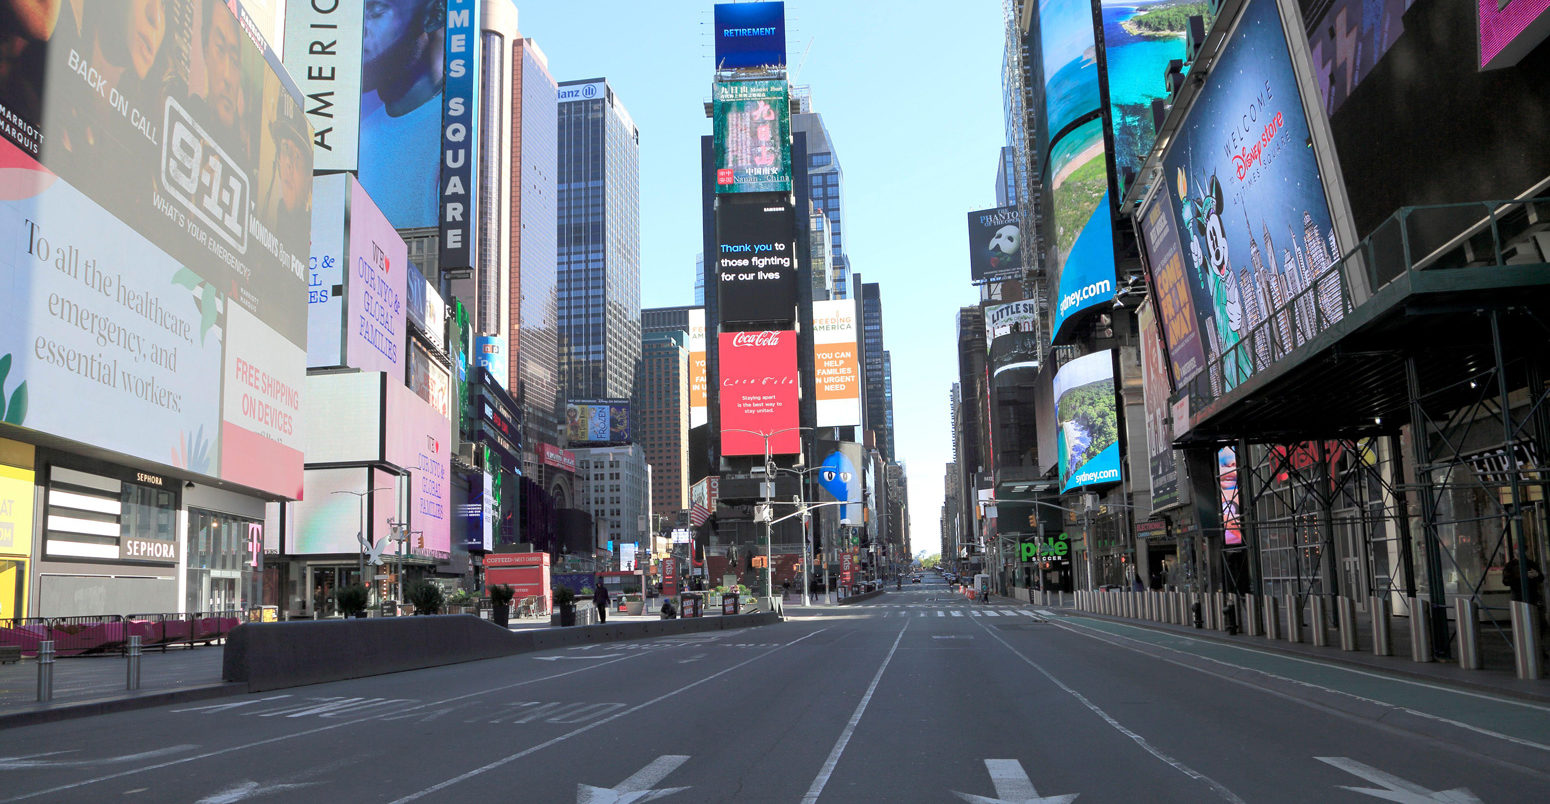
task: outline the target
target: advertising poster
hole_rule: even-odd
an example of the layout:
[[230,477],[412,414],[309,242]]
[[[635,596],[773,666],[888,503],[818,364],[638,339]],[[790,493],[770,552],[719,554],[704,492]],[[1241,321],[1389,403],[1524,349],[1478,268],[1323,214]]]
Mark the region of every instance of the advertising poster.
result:
[[630,444],[633,439],[630,404],[628,400],[578,400],[566,404],[566,432],[570,446],[601,446]]
[[1066,128],[1083,117],[1100,109],[1099,79],[1097,65],[1092,0],[1039,0],[1039,23],[1045,82],[1045,124],[1051,144],[1057,141]]
[[450,398],[451,374],[416,341],[410,340],[407,344],[409,386],[417,395],[437,409],[440,414],[450,419]]
[[688,343],[690,366],[689,386],[690,402],[690,429],[708,424],[708,384],[706,328],[704,308],[694,308],[689,311],[689,324]]
[[719,408],[721,429],[721,454],[728,455],[765,455],[767,439],[770,454],[795,454],[801,451],[798,407],[797,334],[793,331],[719,333]]
[[862,522],[863,476],[860,468],[863,464],[863,452],[861,443],[824,441],[820,445],[820,452],[825,455],[818,473],[818,484],[833,501],[848,503],[841,507],[841,520],[857,526]]
[[715,61],[717,71],[762,67],[778,67],[786,65],[784,2],[754,2],[750,3],[719,3],[714,6],[715,46]]
[[445,302],[439,292],[413,263],[406,260],[407,271],[406,288],[406,317],[439,350],[445,351],[447,347],[445,334],[447,309]]
[[968,213],[971,278],[973,283],[978,284],[1021,279],[1025,268],[1022,249],[1021,214],[1017,207],[1000,207]]
[[723,199],[718,204],[716,215],[718,256],[715,265],[720,318],[722,322],[757,321],[789,321],[794,318],[797,299],[797,271],[795,241],[795,216],[787,203],[734,203]]
[[[1403,16],[1415,0],[1329,0],[1308,8],[1319,8],[1323,13],[1304,19],[1309,43],[1311,60],[1326,115],[1332,116],[1404,33]],[[1475,0],[1484,8],[1497,9],[1498,0]],[[1542,9],[1550,6],[1550,0],[1538,0]]]
[[401,383],[387,382],[387,420],[395,424],[387,429],[384,459],[409,472],[409,519],[411,530],[420,532],[408,546],[413,554],[444,559],[450,554],[451,483],[450,479],[451,421]]
[[340,554],[357,555],[361,548],[357,538],[363,519],[369,519],[371,532],[380,538],[389,534],[396,511],[396,487],[390,474],[357,467],[338,469],[313,469],[305,472],[305,497],[293,505],[294,523],[293,544],[287,546],[287,552],[293,554]]
[[1205,354],[1198,327],[1199,322],[1194,305],[1194,299],[1174,218],[1168,206],[1168,194],[1155,188],[1143,205],[1139,219],[1141,236],[1150,274],[1150,298],[1154,301],[1166,343],[1173,376],[1181,386],[1205,368]]
[[443,133],[443,93],[446,76],[446,13],[442,3],[423,0],[391,3],[365,3],[360,65],[360,102],[359,181],[395,228],[438,227]]
[[314,169],[322,171],[352,171],[357,168],[360,133],[360,111],[363,14],[365,3],[319,2],[312,0],[290,0],[285,9],[284,63],[306,97],[305,111],[313,129]]
[[717,82],[713,88],[713,142],[717,193],[783,192],[791,190],[790,121],[788,87],[783,80]]
[[443,270],[473,267],[473,223],[476,218],[474,205],[475,173],[475,119],[478,97],[476,93],[480,18],[477,0],[444,0],[445,7],[443,112],[440,127],[440,170],[438,199],[439,249],[439,267]]
[[861,424],[861,385],[857,343],[856,302],[852,299],[813,301],[815,392],[818,427],[857,426]]
[[[1198,330],[1204,341],[1210,398],[1226,393],[1278,357],[1304,343],[1344,314],[1339,275],[1332,269],[1339,254],[1329,210],[1280,19],[1274,0],[1250,0],[1223,48],[1223,53],[1164,158],[1161,190],[1181,241]],[[1253,343],[1243,341],[1264,323]]]
[[298,350],[239,306],[228,309],[221,432],[220,476],[226,480],[289,497],[298,497],[302,490],[304,436],[301,416],[306,370],[296,359]]
[[1139,173],[1141,164],[1156,140],[1152,116],[1152,101],[1170,97],[1163,76],[1171,60],[1185,60],[1186,28],[1189,15],[1202,14],[1208,29],[1212,21],[1205,5],[1177,0],[1101,0],[1104,48],[1109,101],[1120,193],[1125,194],[1124,176]]
[[509,366],[509,361],[507,353],[507,338],[502,335],[480,335],[474,338],[475,357],[474,365],[487,371],[502,388],[507,388]]
[[1038,341],[1038,305],[1030,299],[1004,304],[986,306],[984,310],[986,326],[986,337],[992,378],[1005,371],[1024,368],[1038,370],[1040,345]]
[[403,340],[406,329],[405,301],[408,273],[407,246],[358,182],[351,180],[351,198],[349,216],[349,274],[346,280],[348,295],[347,365],[367,371],[382,371],[396,377],[404,374]]
[[1110,303],[1115,293],[1114,241],[1103,130],[1101,119],[1094,119],[1073,130],[1054,144],[1050,151],[1051,195],[1054,228],[1050,263],[1058,277],[1058,302],[1052,320],[1052,343],[1061,341],[1067,323],[1082,312]]
[[1218,475],[1221,494],[1221,505],[1224,534],[1224,544],[1228,546],[1241,545],[1243,541],[1241,529],[1241,517],[1239,503],[1237,463],[1236,449],[1232,447],[1223,447],[1218,454]]
[[1060,368],[1054,377],[1054,393],[1057,411],[1057,443],[1061,492],[1065,493],[1075,488],[1121,481],[1112,350],[1103,350],[1074,359]]
[[1480,70],[1491,70],[1515,65],[1522,57],[1542,43],[1550,33],[1550,0],[1516,0],[1510,3],[1505,0],[1474,0],[1478,8],[1479,66]]
[[313,201],[308,279],[307,338],[307,368],[345,366],[343,350],[345,326],[345,278],[344,261],[346,237],[345,227],[346,205],[350,183],[348,174],[332,174],[316,177],[313,182]]
[[1137,315],[1140,343],[1143,402],[1151,484],[1151,504],[1153,512],[1169,509],[1179,503],[1178,459],[1172,446],[1172,436],[1168,426],[1170,388],[1165,356],[1158,330],[1158,322],[1150,298],[1138,308]]

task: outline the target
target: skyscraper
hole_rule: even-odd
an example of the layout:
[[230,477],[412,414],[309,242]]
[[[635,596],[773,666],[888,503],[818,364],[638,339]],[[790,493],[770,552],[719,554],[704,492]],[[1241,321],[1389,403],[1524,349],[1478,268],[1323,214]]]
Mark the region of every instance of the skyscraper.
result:
[[567,398],[631,398],[640,351],[640,296],[639,134],[635,124],[604,78],[562,82],[559,86],[557,206],[557,259],[561,387]]
[[643,335],[641,372],[634,403],[635,438],[644,448],[646,461],[652,468],[651,514],[670,518],[688,507],[689,360],[688,335],[686,326],[683,330],[659,331]]
[[892,460],[894,456],[890,401],[888,397],[888,368],[883,343],[881,298],[879,283],[859,283],[863,336],[865,398],[866,402],[866,427],[877,433],[877,443],[886,460]]
[[832,287],[833,298],[851,298],[850,264],[844,250],[844,232],[843,172],[821,114],[813,111],[810,90],[805,87],[797,87],[794,93],[794,104],[791,118],[793,134],[802,133],[806,135],[807,149],[806,171],[813,205],[827,218],[832,258],[828,266],[831,276],[829,283]]

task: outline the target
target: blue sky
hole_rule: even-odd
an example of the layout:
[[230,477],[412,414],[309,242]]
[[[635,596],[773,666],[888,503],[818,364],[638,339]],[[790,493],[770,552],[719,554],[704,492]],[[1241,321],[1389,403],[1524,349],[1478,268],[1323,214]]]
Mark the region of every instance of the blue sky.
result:
[[[966,213],[993,206],[998,150],[1004,140],[1000,77],[1003,29],[1000,0],[874,2],[870,0],[787,0],[788,57],[793,83],[811,85],[815,108],[823,114],[845,174],[846,250],[856,271],[882,286],[885,342],[893,357],[896,446],[909,474],[913,549],[937,553],[943,472],[951,456],[949,389],[958,374],[954,320],[958,308],[978,301],[969,279]],[[518,0],[519,28],[544,51],[556,81],[606,76],[641,131],[642,303],[649,307],[692,303],[696,253],[700,250],[699,138],[712,130],[702,108],[710,94],[712,1],[706,0],[595,0],[586,4],[557,0]]]

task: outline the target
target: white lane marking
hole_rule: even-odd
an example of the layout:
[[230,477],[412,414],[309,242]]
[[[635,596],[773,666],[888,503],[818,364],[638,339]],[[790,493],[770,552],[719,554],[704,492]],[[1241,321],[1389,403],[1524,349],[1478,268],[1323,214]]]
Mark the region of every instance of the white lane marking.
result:
[[936,616],[940,617],[944,617],[946,612],[939,610],[936,612]]
[[[19,801],[71,790],[106,781],[231,753],[246,751],[265,745],[286,741],[377,719],[377,715],[373,715],[264,739],[207,752],[194,756],[141,767],[65,784],[0,800],[4,802]],[[615,663],[646,655],[645,653],[636,653],[619,659],[539,677],[471,692],[406,708],[401,714],[443,706],[468,699],[590,671]]]
[[1140,735],[1126,728],[1106,712],[1094,704],[1079,692],[1065,684],[1044,668],[1019,651],[993,630],[981,625],[982,629],[1030,666],[1042,674],[1058,687],[1073,697],[1117,731],[1129,738],[1145,751],[1187,776],[1205,784],[1225,800],[1237,804],[1245,804],[1241,798],[1219,783],[1161,751]]
[[218,793],[199,799],[196,804],[233,804],[248,799],[291,790],[312,786],[317,783],[293,783],[262,785],[255,781],[245,780]]
[[825,762],[803,799],[803,804],[814,804],[820,796],[873,695],[904,634],[910,622],[906,621],[889,652],[878,669],[867,690],[863,696]]
[[500,759],[412,794],[395,800],[392,804],[398,804],[419,799],[522,758],[545,748],[549,747],[675,696],[767,657],[776,651],[795,644],[829,629],[819,629],[768,651],[700,679],[688,683],[667,693],[604,718],[593,721],[569,732]]
[[251,700],[194,707],[170,710],[172,713],[199,712],[212,713],[234,709],[244,706],[292,697],[288,694],[279,694]]
[[1017,759],[986,759],[984,762],[996,791],[996,798],[991,798],[954,791],[955,795],[971,804],[1068,804],[1076,798],[1078,794],[1068,794],[1046,797],[1039,796],[1030,778]]
[[76,768],[141,761],[173,753],[196,749],[197,745],[181,744],[159,749],[113,757],[106,757],[98,759],[60,760],[39,759],[45,757],[74,752],[75,749],[14,757],[0,757],[0,770],[16,770],[40,768]]
[[578,784],[577,804],[622,804],[648,801],[688,789],[688,787],[678,787],[659,789],[649,789],[691,758],[685,755],[662,755],[613,788],[600,788],[584,784]]
[[962,617],[963,615],[962,611],[954,608],[951,612],[951,616],[956,617]]
[[[1314,705],[1303,699],[1267,689],[1263,686],[1193,664],[1148,653],[1132,645],[1113,641],[1099,633],[1149,647],[1159,648],[1226,667],[1251,670],[1264,676],[1299,686],[1317,689],[1366,703],[1399,711],[1526,747],[1550,752],[1550,745],[1501,733],[1460,721],[1317,684],[1203,655],[1189,653],[1167,645],[1142,641],[1128,636],[1094,631],[1076,624],[1080,618],[1073,618],[1065,622],[1050,622],[1058,627],[1081,636],[1148,655],[1156,659],[1305,705]],[[1325,668],[1347,670],[1355,674],[1383,680],[1408,684],[1503,703],[1513,703],[1536,709],[1546,709],[1537,705],[1494,697],[1462,690],[1455,690],[1351,669],[1340,666],[1239,647],[1247,652],[1293,660]],[[1337,709],[1331,709],[1338,715],[1346,714]],[[1184,638],[1192,644],[1198,640]]]
[[590,654],[586,655],[564,656],[566,655],[555,656],[533,657],[540,661],[575,660],[599,660],[617,658],[622,654],[611,654],[597,655]]
[[1422,786],[1347,757],[1314,757],[1316,759],[1381,786],[1382,790],[1341,785],[1342,789],[1404,804],[1434,804],[1439,801],[1448,804],[1481,804],[1481,800],[1466,788],[1460,787],[1445,791],[1432,791]]

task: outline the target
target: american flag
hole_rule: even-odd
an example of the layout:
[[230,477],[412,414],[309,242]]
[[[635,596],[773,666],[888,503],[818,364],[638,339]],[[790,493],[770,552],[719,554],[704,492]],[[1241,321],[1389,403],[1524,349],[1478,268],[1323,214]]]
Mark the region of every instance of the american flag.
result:
[[690,516],[690,523],[696,527],[704,525],[711,515],[711,511],[697,500],[691,503]]

